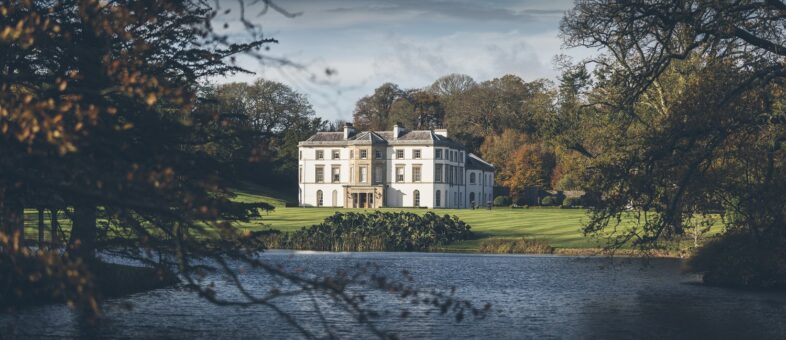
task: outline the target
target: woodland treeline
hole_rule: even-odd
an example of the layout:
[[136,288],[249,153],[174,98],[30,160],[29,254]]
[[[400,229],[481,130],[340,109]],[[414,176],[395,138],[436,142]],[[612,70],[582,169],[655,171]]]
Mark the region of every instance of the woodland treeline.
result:
[[[531,188],[566,190],[578,190],[580,156],[554,142],[552,120],[559,112],[560,88],[548,80],[540,79],[528,82],[515,75],[505,75],[495,79],[478,83],[467,75],[451,74],[442,77],[426,88],[404,90],[391,83],[382,84],[371,94],[360,99],[353,113],[353,122],[358,128],[378,131],[391,129],[394,123],[398,122],[411,129],[426,129],[447,128],[452,138],[464,144],[468,151],[478,154],[497,166],[497,184],[508,189],[515,200],[524,189]],[[205,104],[226,117],[224,128],[231,127],[235,128],[234,138],[210,145],[207,150],[218,157],[235,160],[238,165],[233,176],[290,193],[296,186],[292,174],[297,168],[297,143],[317,132],[335,130],[343,124],[339,121],[331,122],[319,118],[304,95],[281,83],[261,79],[251,84],[235,83],[205,87]],[[250,163],[245,160],[258,157],[258,162]]]

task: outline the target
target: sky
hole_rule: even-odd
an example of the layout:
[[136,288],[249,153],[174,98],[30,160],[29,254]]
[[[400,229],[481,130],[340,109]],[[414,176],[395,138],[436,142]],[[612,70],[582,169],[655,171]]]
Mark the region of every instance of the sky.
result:
[[[554,61],[556,55],[563,54],[579,59],[589,55],[588,51],[563,48],[559,33],[559,23],[566,10],[573,6],[573,0],[499,0],[481,1],[409,0],[393,1],[371,0],[279,0],[274,3],[287,11],[298,15],[292,18],[271,10],[261,15],[262,5],[245,0],[245,19],[261,26],[264,36],[278,40],[264,55],[270,59],[261,61],[247,56],[238,58],[237,63],[255,74],[239,74],[210,80],[216,83],[249,82],[261,78],[282,82],[307,95],[318,116],[331,120],[341,119],[350,121],[357,100],[372,93],[375,88],[386,82],[392,82],[405,89],[426,87],[439,77],[452,73],[467,74],[479,82],[510,74],[518,75],[526,81],[542,78],[556,80],[558,75]],[[240,39],[249,37],[238,17],[240,12],[237,0],[219,2],[222,9],[231,9],[231,13],[217,19],[228,23],[229,27],[218,31]],[[275,60],[287,60],[287,65]]]

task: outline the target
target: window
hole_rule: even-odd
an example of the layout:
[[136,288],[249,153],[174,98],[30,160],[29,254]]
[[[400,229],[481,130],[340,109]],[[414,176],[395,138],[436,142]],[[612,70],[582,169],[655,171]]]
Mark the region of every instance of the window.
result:
[[414,150],[413,151],[413,159],[420,159],[421,157],[421,151],[420,149],[416,149]]
[[420,205],[420,194],[419,190],[414,190],[413,195],[413,206],[415,207],[419,207]]
[[404,182],[405,176],[405,168],[402,166],[397,166],[396,169],[396,182]]
[[338,206],[338,195],[337,190],[333,190],[332,195],[332,205],[336,207]]
[[340,159],[340,150],[332,150],[332,159]]
[[300,167],[299,168],[299,182],[302,183],[303,181],[303,170],[302,166]]
[[435,194],[435,207],[439,207],[441,204],[441,194],[440,190],[437,190]]
[[354,159],[354,150],[350,150],[350,159]]
[[442,149],[435,149],[435,159],[442,159]]
[[436,164],[435,167],[434,181],[437,182],[442,182],[443,180],[443,165],[441,164]]
[[340,182],[340,167],[338,166],[333,166],[332,169],[332,182],[336,183],[339,182]]
[[447,151],[449,152],[449,161],[453,162],[454,160],[454,154],[452,150]]
[[382,155],[381,151],[377,150],[375,152],[375,159],[382,159]]
[[323,183],[324,181],[324,168],[321,166],[317,166],[315,170],[315,182],[318,183]]
[[474,207],[476,203],[475,200],[475,192],[471,192],[469,196],[469,203]]
[[476,180],[476,174],[473,172],[471,172],[469,178],[469,184],[475,184]]
[[421,167],[419,166],[413,166],[412,181],[415,182],[420,182],[421,180]]
[[303,152],[301,151],[303,150],[299,151],[299,159],[302,159]]
[[366,167],[361,167],[360,170],[360,182],[363,183],[367,183],[368,181],[368,168]]
[[323,199],[323,194],[322,190],[318,190],[317,193],[317,207],[322,207],[324,202]]
[[360,159],[367,159],[368,155],[367,156],[368,151],[364,149],[362,150],[360,150]]
[[324,159],[324,151],[320,150],[317,150],[316,153],[316,159],[320,160]]
[[376,166],[375,168],[374,166],[374,182],[377,183],[382,183],[383,181],[383,174],[384,168],[380,166]]
[[396,158],[399,159],[403,159],[404,157],[404,150],[397,150],[395,151],[396,153]]

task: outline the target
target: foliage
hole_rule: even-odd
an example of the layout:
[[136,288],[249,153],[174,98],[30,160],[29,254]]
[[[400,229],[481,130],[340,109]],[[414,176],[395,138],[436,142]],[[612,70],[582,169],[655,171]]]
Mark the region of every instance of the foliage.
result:
[[291,233],[262,235],[262,239],[267,241],[270,247],[292,249],[330,251],[424,251],[436,246],[446,245],[456,241],[468,239],[472,235],[469,226],[454,216],[439,216],[430,211],[422,215],[406,212],[384,212],[376,211],[368,214],[351,212],[345,213],[338,212],[325,219],[323,223],[299,230]]
[[218,135],[204,149],[213,156],[225,158],[233,167],[225,176],[250,181],[287,190],[297,184],[291,174],[297,171],[298,152],[297,143],[326,128],[326,122],[316,116],[306,97],[284,84],[258,78],[253,84],[234,83],[205,87],[199,108],[208,112],[215,117],[206,133]]
[[779,1],[747,2],[665,2],[639,3],[632,7],[605,1],[579,2],[563,21],[562,31],[566,44],[600,49],[603,53],[571,69],[576,70],[591,62],[595,65],[591,80],[578,82],[592,85],[587,92],[574,97],[579,105],[570,105],[562,131],[579,131],[576,135],[563,139],[565,146],[586,155],[588,162],[581,180],[590,192],[601,193],[585,233],[596,233],[614,229],[619,218],[631,209],[650,213],[654,216],[636,228],[618,234],[617,245],[632,241],[641,247],[654,247],[685,232],[685,221],[723,206],[745,217],[729,228],[734,232],[749,233],[757,240],[782,238],[786,219],[786,196],[781,194],[786,187],[786,121],[783,108],[783,81],[786,76],[786,39],[782,33],[785,5]]
[[512,202],[509,196],[496,196],[493,202],[494,206],[498,206],[502,207],[511,205]]
[[544,242],[526,238],[515,239],[493,238],[491,239],[483,240],[480,245],[480,252],[485,253],[512,254],[554,254],[555,249]]
[[580,205],[581,205],[581,199],[577,197],[566,197],[562,202],[561,206],[569,208],[576,207]]
[[748,233],[731,232],[712,240],[699,249],[689,260],[687,264],[690,271],[703,274],[703,279],[706,284],[754,288],[786,288],[786,242],[783,238],[759,239]]
[[557,204],[557,201],[554,196],[546,196],[541,199],[541,205],[546,206],[552,206]]
[[372,95],[363,97],[357,102],[355,110],[353,114],[353,122],[356,127],[362,130],[385,130],[390,128],[395,121],[391,121],[390,115],[393,104],[405,94],[397,85],[390,83],[385,83],[376,89]]

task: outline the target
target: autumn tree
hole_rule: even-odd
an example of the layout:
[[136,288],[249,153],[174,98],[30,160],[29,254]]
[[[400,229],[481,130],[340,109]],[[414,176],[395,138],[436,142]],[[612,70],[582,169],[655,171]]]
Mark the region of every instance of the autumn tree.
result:
[[[286,296],[319,294],[382,338],[391,336],[375,327],[368,316],[380,313],[368,310],[363,294],[351,292],[358,285],[382,292],[417,294],[412,286],[387,280],[369,268],[330,277],[300,275],[261,260],[257,254],[266,247],[261,239],[236,227],[270,205],[237,203],[223,175],[226,158],[210,154],[208,145],[233,133],[219,134],[222,111],[200,106],[201,84],[206,78],[247,71],[232,64],[232,56],[242,53],[258,57],[259,47],[275,41],[252,34],[246,43],[232,43],[229,37],[216,34],[211,28],[219,10],[202,1],[110,2],[76,1],[25,1],[0,3],[0,149],[4,156],[0,162],[0,305],[7,306],[44,298],[64,300],[94,312],[99,309],[96,292],[101,287],[97,282],[107,282],[117,265],[102,263],[97,254],[116,256],[157,269],[155,273],[181,279],[183,287],[216,304],[238,306],[261,305],[271,307],[307,337],[316,337],[272,301],[285,294],[276,285],[262,292],[246,290],[230,261],[269,276],[287,288]],[[39,249],[35,252],[21,243],[23,208],[43,204],[60,204],[69,208],[72,223],[67,251]],[[453,306],[442,311],[461,314],[479,311],[437,291],[420,295],[426,305]],[[219,292],[203,279],[206,272],[219,272],[231,279],[238,294]],[[263,115],[253,122],[264,131],[275,131],[276,124]],[[265,10],[281,8],[265,0]]]

